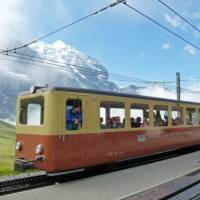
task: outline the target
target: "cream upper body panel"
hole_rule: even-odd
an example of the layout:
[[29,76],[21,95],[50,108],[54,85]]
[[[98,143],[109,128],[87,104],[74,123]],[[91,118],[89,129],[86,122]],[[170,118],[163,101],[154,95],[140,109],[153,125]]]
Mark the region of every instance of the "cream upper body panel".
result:
[[[130,125],[130,108],[132,104],[145,104],[149,105],[150,115],[150,121],[154,121],[153,120],[153,110],[155,105],[166,106],[170,112],[173,107],[182,107],[184,115],[185,117],[186,108],[191,108],[195,109],[197,114],[198,114],[200,108],[200,104],[195,104],[182,102],[170,101],[166,100],[166,101],[157,99],[132,97],[120,96],[116,96],[107,94],[91,93],[72,91],[40,90],[35,93],[19,96],[17,97],[16,110],[16,130],[17,134],[44,135],[57,135],[61,136],[69,134],[82,134],[89,133],[112,132],[131,131],[146,130],[143,128],[139,128],[133,129]],[[109,102],[124,103],[125,107],[125,128],[113,129],[101,129],[99,123],[100,110],[100,106],[101,102]],[[36,126],[24,125],[20,123],[20,104],[22,100],[35,98],[37,97],[44,97],[44,121],[42,125]],[[69,99],[80,99],[82,102],[82,116],[83,120],[81,129],[74,131],[66,130],[66,101]],[[149,129],[156,129],[153,123],[151,122]],[[162,127],[165,128],[171,128],[173,124],[169,123],[168,127]],[[188,127],[185,123],[182,127]],[[171,116],[168,117],[171,119]],[[198,126],[198,123],[195,125]]]

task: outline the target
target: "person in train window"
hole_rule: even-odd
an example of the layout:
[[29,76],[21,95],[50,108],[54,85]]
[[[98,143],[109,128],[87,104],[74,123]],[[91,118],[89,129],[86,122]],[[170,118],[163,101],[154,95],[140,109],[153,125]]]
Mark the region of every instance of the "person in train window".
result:
[[135,128],[137,128],[141,126],[141,119],[142,118],[138,117],[137,116],[135,124]]
[[112,117],[112,125],[113,127],[111,128],[116,128],[116,117]]
[[142,123],[141,127],[145,128],[149,127],[149,124],[147,119],[145,118],[144,117],[143,124]]
[[167,110],[164,114],[164,126],[168,126],[168,113]]
[[118,115],[115,119],[116,124],[115,122],[115,128],[124,128],[124,125],[122,124],[119,116]]
[[80,107],[78,104],[74,104],[72,109],[67,110],[66,115],[66,129],[71,130],[79,130],[82,126],[82,115]]
[[105,129],[106,127],[103,123],[103,119],[104,118],[100,117],[100,125],[101,129]]
[[175,125],[177,125],[178,126],[183,124],[181,118],[179,117],[178,116],[175,120]]

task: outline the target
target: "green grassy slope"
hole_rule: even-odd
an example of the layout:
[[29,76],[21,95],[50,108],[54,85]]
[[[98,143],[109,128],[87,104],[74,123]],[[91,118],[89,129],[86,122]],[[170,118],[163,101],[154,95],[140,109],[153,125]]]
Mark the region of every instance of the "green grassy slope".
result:
[[3,175],[5,175],[12,174],[14,170],[13,170],[15,150],[15,126],[8,124],[4,122],[0,121],[0,176]]

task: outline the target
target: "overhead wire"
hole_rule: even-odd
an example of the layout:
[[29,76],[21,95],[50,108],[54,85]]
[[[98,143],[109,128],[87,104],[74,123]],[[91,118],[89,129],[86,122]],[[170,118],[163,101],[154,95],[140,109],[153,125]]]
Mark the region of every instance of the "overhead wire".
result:
[[7,52],[15,51],[19,49],[25,48],[26,47],[50,36],[57,33],[74,25],[85,20],[102,12],[110,8],[117,6],[119,4],[124,2],[124,0],[117,0],[116,2],[109,4],[109,5],[102,8],[94,12],[93,12],[90,14],[81,18],[70,23],[57,29],[46,34],[40,37],[25,44],[21,45],[17,47],[11,48],[3,51],[4,53]]
[[197,31],[200,32],[200,29],[187,19],[179,13],[173,8],[171,7],[167,4],[161,0],[158,0],[158,2],[159,2],[171,11],[180,18],[192,27]]
[[23,59],[21,60],[32,61],[30,62],[23,62],[16,60],[12,60],[13,62],[20,63],[36,65],[40,66],[42,66],[35,63],[39,63],[42,64],[42,65],[47,67],[50,66],[54,66],[58,69],[62,70],[66,70],[66,67],[68,67],[72,69],[73,69],[72,67],[74,66],[79,69],[79,70],[83,72],[83,71],[87,73],[87,72],[96,75],[106,76],[106,74],[104,74],[101,72],[97,70],[93,70],[89,68],[88,69],[86,68],[78,68],[78,66],[71,64],[58,64],[47,62],[31,59],[29,58],[21,57],[13,55],[3,55],[9,57]]
[[[109,75],[110,78],[118,81],[133,82],[137,82],[141,83],[145,85],[153,85],[162,86],[166,88],[166,89],[175,90],[176,90],[176,86],[167,84],[168,83],[156,82],[148,82],[150,81],[142,82],[139,78],[139,80],[129,77],[129,79],[128,80],[126,76],[123,77],[115,76],[116,75],[111,73],[111,75]],[[28,62],[16,60],[2,58],[0,57],[1,60],[4,60],[17,63],[23,64],[27,64],[36,66],[41,67],[48,69],[49,69],[49,66],[54,66],[53,69],[57,69],[65,71],[67,70],[63,68],[65,66],[61,65],[57,65],[52,63],[46,63],[44,62],[40,64]],[[183,93],[200,94],[200,91],[196,90],[194,90],[183,88],[181,86],[181,92]],[[88,75],[93,77],[94,75],[99,76],[104,76],[104,75],[92,72],[93,71],[87,70],[89,71],[81,69],[80,71],[84,71],[84,72],[88,73]],[[11,57],[14,57],[12,56],[8,55]],[[14,58],[16,58],[15,56]],[[29,60],[28,58],[27,60]],[[32,59],[31,61],[33,61]]]
[[[50,64],[54,63],[64,65],[72,66],[78,68],[78,69],[89,70],[93,71],[97,73],[102,73],[97,70],[92,69],[87,67],[80,66],[70,63],[63,62],[46,58],[38,57],[40,56],[35,56],[23,53],[15,52],[3,53],[0,52],[0,55],[7,56],[9,56],[22,59],[38,62],[42,62],[41,61],[37,61],[39,60],[51,62]],[[177,81],[152,81],[146,80],[139,78],[132,77],[119,74],[109,72],[108,74],[111,76],[115,76],[121,78],[136,80],[138,82],[150,83],[155,84],[160,84],[173,83]],[[17,54],[17,56],[9,55],[11,54]],[[25,57],[29,57],[31,59],[29,59]],[[49,64],[47,63],[45,62],[45,64]],[[38,59],[37,60],[33,60],[36,59]],[[0,50],[2,50],[1,48]],[[18,56],[19,55],[21,56]],[[22,56],[24,57],[21,57]]]
[[[41,37],[26,44],[13,48],[6,50],[4,50],[0,49],[3,52],[0,52],[1,55],[13,57],[26,60],[33,62],[38,62],[43,64],[43,67],[47,65],[52,65],[56,66],[60,69],[64,70],[63,66],[64,67],[68,66],[69,67],[75,67],[79,69],[80,70],[85,70],[85,72],[92,73],[96,75],[107,76],[109,75],[109,78],[114,79],[120,81],[136,82],[148,85],[164,85],[168,83],[174,83],[177,81],[149,81],[132,77],[122,75],[113,73],[102,74],[102,72],[93,69],[80,66],[69,63],[65,63],[49,59],[34,56],[17,52],[16,51],[16,50],[24,48],[45,38],[50,36],[71,26],[84,20],[105,10],[109,8],[117,5],[121,3],[138,13],[159,26],[172,34],[187,43],[195,48],[195,49],[200,50],[200,47],[199,47],[168,28],[158,22],[145,14],[127,3],[125,0],[118,0],[118,1],[95,12],[71,23],[58,29],[47,34]],[[40,66],[38,64],[27,62],[27,63],[19,61],[14,60],[10,60],[10,61],[15,62],[34,65]],[[20,55],[22,56],[18,56],[10,55],[7,53],[11,53]],[[190,81],[188,80],[180,80],[183,81]],[[200,91],[191,91],[194,92],[200,92]],[[162,3],[164,3],[162,1],[158,0]],[[182,90],[186,92],[186,89]]]
[[[155,23],[157,23],[156,21],[150,18],[139,11],[132,7],[128,4],[127,5],[126,1],[118,0],[118,1],[98,11],[96,11],[95,14],[97,14],[102,11],[109,8],[110,7],[112,7],[120,3],[121,3],[133,9],[137,12],[138,12],[144,16],[148,18]],[[143,79],[138,80],[134,79],[134,81],[142,82],[146,83],[157,84],[169,83],[173,83],[175,81],[151,81],[141,80]],[[47,59],[44,60],[49,62],[58,63],[62,65],[64,65],[62,64],[72,66],[79,68],[79,69],[84,67],[77,66],[70,64],[66,63],[62,63],[60,62]],[[123,78],[128,79],[126,78],[133,80],[133,77],[129,77],[120,75],[116,74],[110,73],[110,76],[114,76],[118,78]],[[17,53],[16,50],[19,49],[17,46],[17,48],[11,49],[2,53],[7,53],[10,51],[15,50],[15,52],[10,52],[13,53],[19,54],[21,53]],[[30,57],[43,60],[42,58],[29,55],[25,54],[21,54],[21,55]],[[44,38],[40,37],[42,38],[37,38],[40,39],[36,41],[32,41],[33,43],[38,41]],[[40,62],[42,61],[35,60],[31,60],[36,62]],[[18,57],[22,59],[28,59],[26,58],[22,57]],[[90,68],[89,68],[85,70],[91,70]],[[26,44],[27,46],[31,44]],[[49,63],[47,63],[45,62],[45,64],[49,64]],[[19,48],[23,48],[22,46]],[[169,30],[170,32],[172,31],[170,30]],[[54,34],[53,31],[52,34]],[[93,14],[90,15],[93,15],[94,13]],[[162,25],[161,26],[162,28]],[[51,63],[50,64],[53,64]],[[85,69],[85,66],[84,68]],[[121,77],[118,77],[119,76]]]
[[[61,70],[65,72],[66,72],[65,68],[64,70],[63,67],[59,66],[55,66],[56,65],[54,64],[46,63],[40,64],[34,63],[23,61],[16,60],[5,58],[1,58],[0,56],[0,60],[1,60],[17,63],[24,64],[33,65],[35,66],[44,68],[49,69],[49,67],[50,67],[54,66],[53,69],[56,69]],[[121,81],[130,82],[134,83],[132,82],[138,82],[142,83],[139,81],[137,81],[133,79],[129,79],[129,80],[114,76],[115,75],[111,75],[108,77],[114,80]],[[98,76],[102,76],[105,77],[105,76],[98,74],[96,74],[90,71],[84,71],[86,74],[87,72],[87,76],[90,75],[88,76],[94,77],[95,74],[98,78]],[[152,83],[148,83],[149,84],[147,85],[151,84]],[[147,83],[144,83],[146,85]],[[82,70],[79,71],[82,71],[83,72]]]
[[[104,73],[101,71],[100,71],[86,67],[85,67],[70,63],[62,62],[50,59],[43,58],[36,56],[28,55],[28,54],[13,52],[9,52],[11,53],[0,53],[1,55],[11,57],[22,59],[34,62],[38,62],[40,63],[53,65],[61,67],[66,67],[66,66],[71,68],[74,67],[80,70],[84,71],[90,71],[94,73],[99,75],[108,76],[108,74],[110,78],[115,78],[121,80],[126,80],[143,83],[146,84],[153,84],[157,85],[161,84],[175,82],[173,81],[151,81],[137,78],[123,75],[114,73],[110,73],[110,72],[102,74]],[[16,54],[18,55],[15,55]]]
[[136,12],[144,17],[153,23],[157,25],[163,29],[170,33],[181,40],[193,47],[199,51],[200,51],[200,47],[186,39],[177,33],[163,25],[157,21],[150,17],[146,15],[146,14],[132,6],[126,2],[122,2],[122,4],[123,4],[132,10]]

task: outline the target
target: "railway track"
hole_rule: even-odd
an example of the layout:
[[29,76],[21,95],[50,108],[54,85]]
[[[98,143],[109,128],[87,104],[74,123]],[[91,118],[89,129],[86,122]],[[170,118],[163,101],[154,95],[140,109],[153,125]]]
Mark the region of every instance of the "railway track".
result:
[[12,177],[8,179],[2,180],[0,180],[0,196],[13,193],[36,188],[43,187],[59,183],[67,182],[79,179],[86,178],[103,174],[120,170],[147,164],[179,156],[197,151],[200,148],[195,146],[196,147],[192,147],[182,150],[176,150],[168,152],[157,154],[151,155],[147,157],[138,158],[130,160],[121,161],[121,162],[114,163],[111,165],[104,165],[96,167],[89,168],[85,170],[79,170],[66,173],[52,174],[47,174],[44,172],[38,172],[27,175],[16,177]]
[[20,177],[12,177],[8,179],[2,180],[0,180],[0,196],[3,195],[12,193],[29,189],[46,186],[46,185],[50,184],[51,180],[49,180],[48,176],[44,173],[31,173],[33,174],[18,176]]
[[160,185],[148,190],[138,194],[130,195],[119,199],[122,200],[200,200],[200,169],[197,170],[175,179],[166,183]]

